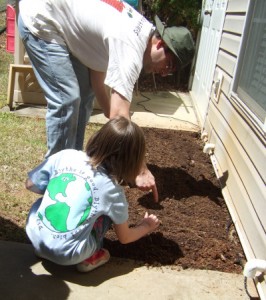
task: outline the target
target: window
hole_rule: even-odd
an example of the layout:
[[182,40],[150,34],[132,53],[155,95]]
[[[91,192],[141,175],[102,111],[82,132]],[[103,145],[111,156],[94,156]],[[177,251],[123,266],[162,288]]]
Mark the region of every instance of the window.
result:
[[250,4],[248,15],[249,17],[246,25],[246,29],[244,34],[244,38],[241,49],[242,49],[241,58],[238,65],[237,72],[237,80],[234,84],[233,90],[241,100],[260,122],[265,123],[266,113],[266,0],[253,0]]

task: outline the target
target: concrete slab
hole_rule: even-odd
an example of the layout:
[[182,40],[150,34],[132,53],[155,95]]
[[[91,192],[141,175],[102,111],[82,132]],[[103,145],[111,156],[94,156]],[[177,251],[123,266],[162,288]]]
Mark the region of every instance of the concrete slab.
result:
[[[121,299],[136,300],[148,299],[159,300],[210,300],[246,300],[250,299],[244,286],[244,279],[242,275],[230,274],[213,271],[189,270],[184,270],[172,269],[168,267],[154,268],[149,268],[129,260],[113,258],[105,265],[89,273],[81,274],[76,271],[74,267],[64,267],[56,265],[44,260],[42,261],[35,256],[31,245],[27,244],[0,241],[0,266],[1,270],[0,275],[0,289],[1,299],[15,300],[42,299],[66,299],[75,300],[92,299],[117,300]],[[247,284],[247,292],[254,297],[258,297],[252,281]]]
[[[139,93],[138,95],[134,95],[131,105],[131,117],[134,122],[143,127],[151,127],[168,129],[192,131],[199,131],[200,129],[192,101],[188,93],[168,92],[159,92],[155,93]],[[11,112],[19,116],[45,118],[46,111],[46,107],[33,105],[28,106],[24,105],[19,105],[16,109]],[[102,124],[106,123],[108,119],[103,114],[96,102],[95,108],[89,122]]]
[[[200,130],[198,120],[189,93],[170,92],[165,92],[147,93],[139,93],[138,95],[134,95],[131,105],[131,119],[140,126],[145,127],[151,127],[177,130],[198,131]],[[107,120],[100,110],[95,110],[90,118],[90,122],[104,124]],[[100,106],[96,106],[96,108]]]

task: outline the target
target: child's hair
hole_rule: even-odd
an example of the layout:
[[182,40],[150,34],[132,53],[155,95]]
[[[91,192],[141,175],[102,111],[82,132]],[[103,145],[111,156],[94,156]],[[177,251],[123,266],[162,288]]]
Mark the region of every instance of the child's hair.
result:
[[104,167],[108,174],[119,182],[124,181],[127,183],[134,183],[136,177],[140,172],[144,162],[146,149],[145,146],[145,140],[143,132],[138,125],[124,117],[118,117],[109,121],[97,132],[90,138],[86,146],[86,153],[90,158],[90,163],[92,164],[93,168]]

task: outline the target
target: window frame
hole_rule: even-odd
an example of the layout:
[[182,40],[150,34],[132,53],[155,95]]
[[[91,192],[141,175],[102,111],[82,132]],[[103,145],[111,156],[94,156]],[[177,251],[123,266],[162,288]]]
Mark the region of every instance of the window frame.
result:
[[[244,28],[241,40],[239,54],[237,60],[233,78],[233,81],[230,89],[229,98],[234,105],[242,116],[247,120],[250,125],[258,131],[261,135],[266,136],[266,115],[264,121],[261,120],[241,98],[241,97],[237,92],[238,85],[245,54],[247,41],[250,28],[255,7],[256,0],[250,0],[247,7],[246,17],[245,21]],[[253,100],[253,104],[249,105],[252,107],[258,105],[249,95],[247,98],[251,99],[251,103]]]

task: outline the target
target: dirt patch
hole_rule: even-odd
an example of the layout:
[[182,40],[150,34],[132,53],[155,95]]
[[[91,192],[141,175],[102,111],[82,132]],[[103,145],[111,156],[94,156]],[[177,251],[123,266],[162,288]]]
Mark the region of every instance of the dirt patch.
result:
[[113,230],[109,231],[106,237],[105,245],[113,256],[139,260],[149,265],[158,266],[163,265],[180,266],[187,268],[215,270],[232,273],[241,273],[244,260],[243,251],[229,214],[209,158],[202,150],[202,143],[197,133],[190,132],[148,128],[144,128],[148,148],[147,157],[148,166],[156,178],[161,203],[154,204],[151,193],[145,194],[137,189],[126,188],[126,193],[129,203],[130,224],[134,226],[144,215],[146,211],[157,215],[162,223],[156,232],[134,243],[127,245],[122,245],[117,241]]

